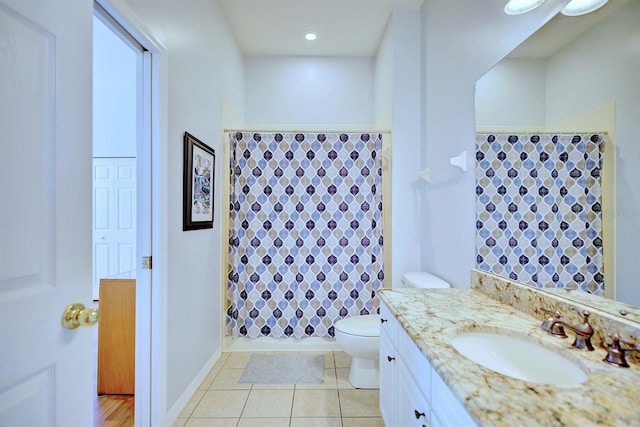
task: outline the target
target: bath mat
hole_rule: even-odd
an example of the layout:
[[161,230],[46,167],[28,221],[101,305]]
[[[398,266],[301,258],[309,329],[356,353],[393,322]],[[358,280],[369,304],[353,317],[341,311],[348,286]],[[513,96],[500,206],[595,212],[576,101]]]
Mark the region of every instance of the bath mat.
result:
[[238,382],[242,383],[265,384],[322,384],[324,377],[324,355],[306,355],[292,354],[290,355],[252,355]]

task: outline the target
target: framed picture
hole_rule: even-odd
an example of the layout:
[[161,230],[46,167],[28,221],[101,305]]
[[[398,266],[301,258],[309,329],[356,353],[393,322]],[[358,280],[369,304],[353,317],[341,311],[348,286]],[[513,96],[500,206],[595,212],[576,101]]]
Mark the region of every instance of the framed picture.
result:
[[213,198],[215,170],[215,151],[204,143],[186,131],[184,137],[184,162],[183,195],[183,231],[200,229],[213,228]]

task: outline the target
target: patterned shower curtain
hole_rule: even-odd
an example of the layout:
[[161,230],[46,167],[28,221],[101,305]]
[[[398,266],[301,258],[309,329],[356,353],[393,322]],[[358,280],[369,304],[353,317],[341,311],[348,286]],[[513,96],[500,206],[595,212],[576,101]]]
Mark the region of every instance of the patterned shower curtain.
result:
[[577,289],[600,295],[604,295],[600,174],[605,135],[589,134],[541,134],[537,135],[477,134],[476,149],[476,253],[478,269],[540,287],[551,287]]
[[232,152],[229,260],[227,291],[227,333],[233,337],[334,337],[334,322],[344,317],[377,312],[378,302],[375,296],[383,281],[381,166],[381,135],[354,133],[347,134],[273,133],[232,132],[228,134]]

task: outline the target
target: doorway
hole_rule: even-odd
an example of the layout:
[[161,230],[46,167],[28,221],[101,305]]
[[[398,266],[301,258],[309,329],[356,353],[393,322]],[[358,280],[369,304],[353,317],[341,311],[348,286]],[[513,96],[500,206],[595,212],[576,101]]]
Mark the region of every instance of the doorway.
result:
[[[150,275],[141,269],[140,257],[150,255],[148,238],[151,234],[149,187],[150,189],[150,146],[151,89],[150,53],[99,4],[95,2],[93,26],[93,198],[92,212],[93,234],[93,297],[103,314],[97,333],[94,350],[95,382],[94,426],[113,424],[128,426],[134,426],[134,406],[147,414],[150,410],[148,404],[142,405],[134,398],[137,378],[135,364],[141,350],[136,345],[138,340],[149,342],[149,330],[136,327],[138,296],[144,305],[147,294],[138,295],[138,287],[148,288]],[[142,355],[149,361],[148,349],[142,349]],[[147,316],[149,309],[144,309],[141,316]]]

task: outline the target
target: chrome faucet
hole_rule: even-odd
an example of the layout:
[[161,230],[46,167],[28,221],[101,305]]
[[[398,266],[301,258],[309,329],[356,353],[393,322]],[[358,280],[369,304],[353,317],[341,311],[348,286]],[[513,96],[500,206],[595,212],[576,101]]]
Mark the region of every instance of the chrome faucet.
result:
[[562,320],[557,315],[555,320],[548,319],[541,325],[541,329],[550,334],[551,334],[558,325],[561,325],[575,334],[575,339],[572,345],[574,347],[586,351],[593,351],[594,348],[591,342],[591,338],[595,332],[588,321],[590,313],[586,310],[582,312],[584,322],[576,325],[571,325]]

